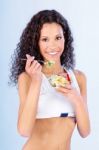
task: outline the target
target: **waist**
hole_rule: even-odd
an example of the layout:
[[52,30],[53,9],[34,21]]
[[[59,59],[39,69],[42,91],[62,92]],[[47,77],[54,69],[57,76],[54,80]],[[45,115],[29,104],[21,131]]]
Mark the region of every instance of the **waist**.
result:
[[34,126],[33,133],[31,137],[26,146],[27,147],[29,147],[29,143],[31,143],[33,148],[34,148],[33,150],[37,149],[39,150],[43,149],[52,150],[58,150],[56,149],[63,150],[69,150],[70,142],[71,136],[73,132],[75,125],[74,119],[72,118],[52,118],[48,119],[36,119],[35,125]]
[[55,118],[40,119],[36,119],[36,121],[34,127],[33,134],[38,135],[38,137],[42,137],[42,138],[46,136],[46,137],[50,137],[58,135],[62,136],[61,135],[69,132],[70,133],[75,126],[76,122],[75,124],[75,118],[73,117],[67,117],[65,118],[61,117],[63,118],[57,117],[53,117]]

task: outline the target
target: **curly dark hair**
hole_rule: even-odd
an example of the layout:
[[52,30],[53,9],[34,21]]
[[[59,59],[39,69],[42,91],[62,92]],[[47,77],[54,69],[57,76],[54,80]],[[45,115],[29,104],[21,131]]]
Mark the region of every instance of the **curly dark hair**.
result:
[[62,28],[64,33],[65,42],[63,54],[61,56],[61,65],[63,65],[68,69],[73,69],[75,64],[74,55],[73,50],[74,52],[74,49],[72,45],[73,41],[73,40],[69,26],[67,21],[60,13],[55,10],[44,10],[40,11],[32,17],[30,21],[27,25],[23,32],[19,42],[17,45],[17,47],[14,52],[14,53],[11,58],[12,62],[11,71],[10,79],[11,83],[17,84],[18,77],[21,73],[25,71],[25,61],[23,61],[22,63],[21,58],[26,58],[26,54],[29,54],[36,57],[34,58],[37,60],[43,60],[43,58],[40,52],[39,48],[38,43],[40,36],[40,32],[43,25],[43,24],[48,23],[52,23],[54,22],[60,25],[61,25]]

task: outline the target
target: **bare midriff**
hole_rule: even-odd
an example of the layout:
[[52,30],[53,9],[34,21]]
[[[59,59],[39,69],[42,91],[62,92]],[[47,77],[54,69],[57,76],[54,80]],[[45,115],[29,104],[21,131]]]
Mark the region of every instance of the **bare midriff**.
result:
[[22,150],[70,150],[70,143],[72,134],[75,127],[75,119],[71,117],[54,117],[56,118],[41,119],[37,119],[34,126],[31,136],[28,140],[24,146]]

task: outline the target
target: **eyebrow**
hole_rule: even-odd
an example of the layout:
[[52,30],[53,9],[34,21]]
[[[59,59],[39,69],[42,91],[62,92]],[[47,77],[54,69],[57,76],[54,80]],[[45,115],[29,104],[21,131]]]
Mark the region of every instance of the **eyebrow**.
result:
[[[55,35],[55,37],[58,36],[62,36],[62,34],[59,34]],[[43,35],[40,37],[49,37],[44,35]]]

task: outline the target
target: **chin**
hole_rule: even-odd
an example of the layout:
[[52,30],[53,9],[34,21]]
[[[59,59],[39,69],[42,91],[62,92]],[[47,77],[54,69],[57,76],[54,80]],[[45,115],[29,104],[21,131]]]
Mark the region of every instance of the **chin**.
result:
[[61,55],[57,55],[53,56],[54,55],[46,57],[44,58],[47,60],[51,60],[56,61],[60,61],[60,59]]

